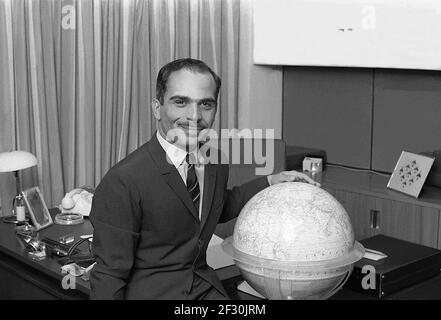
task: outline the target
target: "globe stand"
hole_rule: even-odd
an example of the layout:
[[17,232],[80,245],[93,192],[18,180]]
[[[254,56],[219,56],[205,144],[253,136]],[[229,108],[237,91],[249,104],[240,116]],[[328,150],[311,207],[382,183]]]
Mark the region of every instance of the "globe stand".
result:
[[322,299],[325,300],[331,297],[339,291],[345,284],[349,278],[349,277],[351,274],[353,269],[353,265],[351,265],[350,270],[347,271],[346,274],[340,283],[332,290],[328,293],[329,294]]
[[[341,289],[348,279],[353,269],[353,263],[362,258],[364,254],[364,248],[359,242],[355,241],[353,249],[345,256],[334,259],[308,263],[300,262],[295,262],[289,263],[268,259],[260,258],[246,254],[235,248],[233,242],[233,235],[223,241],[222,246],[223,251],[232,258],[239,269],[242,276],[245,280],[253,289],[266,298],[270,299],[285,300],[302,300],[306,299],[323,300],[328,299]],[[302,289],[302,281],[312,284],[327,280],[327,284],[320,288],[315,286],[318,291],[309,291]],[[281,285],[284,289],[290,287],[292,291],[282,293],[281,286],[276,291],[276,295],[269,293],[267,286],[268,282],[277,287]],[[301,278],[313,274],[334,274],[330,278],[316,279],[312,278]],[[280,273],[297,274],[292,278],[276,278]],[[261,270],[261,275],[254,270]],[[263,275],[267,279],[262,279]]]

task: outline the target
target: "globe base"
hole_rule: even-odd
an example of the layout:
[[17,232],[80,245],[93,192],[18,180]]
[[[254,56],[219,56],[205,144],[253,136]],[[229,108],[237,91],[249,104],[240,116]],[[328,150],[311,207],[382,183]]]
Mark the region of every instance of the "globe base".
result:
[[271,300],[324,300],[331,297],[343,287],[352,271],[352,267],[351,265],[345,273],[323,279],[304,279],[306,280],[272,278],[270,277],[244,270],[244,268],[240,269],[242,276],[252,288],[265,297]]

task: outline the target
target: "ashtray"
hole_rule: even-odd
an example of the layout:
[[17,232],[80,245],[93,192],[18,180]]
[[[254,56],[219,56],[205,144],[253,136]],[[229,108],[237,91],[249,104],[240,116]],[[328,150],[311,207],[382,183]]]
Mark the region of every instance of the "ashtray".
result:
[[74,225],[83,223],[84,219],[82,214],[76,213],[60,213],[55,216],[55,224],[64,225]]

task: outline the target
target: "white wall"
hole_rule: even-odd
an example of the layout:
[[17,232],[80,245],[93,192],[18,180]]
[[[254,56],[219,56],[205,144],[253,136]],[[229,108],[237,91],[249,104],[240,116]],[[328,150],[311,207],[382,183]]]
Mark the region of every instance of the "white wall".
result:
[[441,2],[437,0],[270,0],[260,0],[255,2],[254,10],[255,28],[255,61],[261,64],[282,65],[365,67],[413,69],[441,70],[441,17]]
[[239,71],[239,86],[241,89],[239,95],[239,129],[247,128],[254,129],[275,129],[275,138],[281,138],[282,134],[282,85],[283,75],[281,66],[258,66],[253,64],[253,33],[252,6],[254,2],[251,0],[241,1],[240,32],[240,59],[242,67]]

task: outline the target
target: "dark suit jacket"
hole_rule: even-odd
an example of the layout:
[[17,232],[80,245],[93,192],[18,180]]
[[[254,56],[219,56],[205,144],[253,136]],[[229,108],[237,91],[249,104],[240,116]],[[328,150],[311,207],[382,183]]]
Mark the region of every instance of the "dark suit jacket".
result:
[[215,273],[206,263],[206,249],[218,222],[224,222],[236,217],[247,201],[258,192],[268,186],[267,177],[262,177],[230,190],[226,189],[228,177],[228,165],[210,164],[205,165],[202,217],[201,222],[184,183],[176,168],[166,161],[166,154],[155,135],[152,139],[109,170],[95,191],[90,218],[94,228],[93,251],[97,262],[90,275],[91,299],[194,299],[212,286],[226,295],[225,291]]

